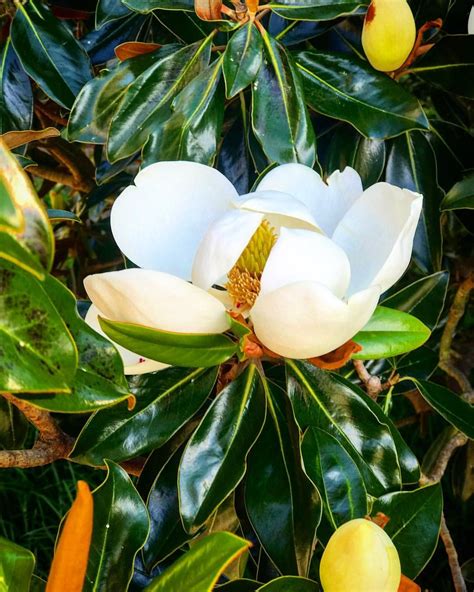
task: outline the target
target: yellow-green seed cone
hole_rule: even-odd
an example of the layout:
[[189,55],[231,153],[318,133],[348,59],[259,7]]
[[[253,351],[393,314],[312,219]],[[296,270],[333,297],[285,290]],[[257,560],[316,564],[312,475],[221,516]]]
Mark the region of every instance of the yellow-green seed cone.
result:
[[412,11],[406,0],[373,0],[369,7],[365,18],[362,35],[362,44],[368,60],[375,69],[388,72],[396,70],[401,67],[409,55],[414,45],[416,37],[416,27]]
[[330,539],[323,554],[320,566],[320,579],[324,592],[397,592],[401,577],[401,569],[398,553],[389,536],[377,524],[365,519],[356,519],[346,523],[337,529]]

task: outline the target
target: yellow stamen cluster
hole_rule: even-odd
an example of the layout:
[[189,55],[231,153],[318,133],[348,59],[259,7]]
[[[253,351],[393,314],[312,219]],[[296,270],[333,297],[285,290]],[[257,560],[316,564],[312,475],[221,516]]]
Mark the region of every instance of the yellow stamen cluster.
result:
[[260,279],[265,265],[268,259],[270,252],[274,245],[277,237],[273,228],[267,220],[264,220],[255,232],[234,266],[228,275],[229,280],[226,286],[228,292],[237,308],[247,309],[253,306],[260,290]]

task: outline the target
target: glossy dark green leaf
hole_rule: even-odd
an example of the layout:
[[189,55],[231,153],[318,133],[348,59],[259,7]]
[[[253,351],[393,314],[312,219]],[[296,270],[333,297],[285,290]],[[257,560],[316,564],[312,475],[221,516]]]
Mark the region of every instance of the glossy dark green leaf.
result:
[[0,536],[0,586],[3,592],[29,592],[31,579],[35,563],[35,559],[32,553],[28,550]]
[[209,535],[199,541],[185,554],[148,586],[144,590],[144,592],[183,592],[183,583],[185,583],[186,592],[211,592],[220,575],[229,564],[236,559],[249,548],[250,543],[230,533],[224,532],[217,532]]
[[318,369],[306,362],[287,360],[288,386],[288,394],[291,400],[297,421],[301,429],[311,426],[323,429],[338,439],[356,463],[362,475],[368,492],[374,495],[399,487],[401,478],[396,446],[389,426],[381,422],[369,405],[368,397],[362,397],[358,390],[328,373]]
[[171,106],[172,112],[151,135],[143,151],[143,165],[147,165],[160,160],[189,160],[209,165],[213,165],[222,128],[224,109],[224,90],[221,82],[222,56],[214,62],[186,86],[174,100]]
[[362,350],[352,357],[356,359],[374,359],[390,357],[402,354],[418,348],[426,342],[430,335],[430,329],[415,317],[404,312],[383,306],[378,306],[370,320],[362,330],[354,336],[353,340],[362,346]]
[[461,181],[455,184],[442,201],[441,208],[443,210],[474,209],[474,175],[470,175]]
[[48,209],[47,213],[50,221],[53,222],[66,221],[70,221],[80,223],[82,223],[81,219],[77,215],[72,212],[64,210],[58,209]]
[[13,45],[24,69],[48,96],[65,108],[71,108],[75,98],[83,86],[91,77],[90,63],[87,54],[66,25],[57,19],[53,15],[45,5],[34,0],[30,0],[25,4],[19,4],[18,9],[12,22],[11,35]]
[[422,219],[418,227],[414,245],[414,257],[424,271],[438,271],[441,265],[442,247],[442,240],[439,209],[443,194],[437,183],[437,169],[436,160],[432,149],[426,137],[420,133],[403,134],[394,140],[388,157],[386,173],[386,181],[400,187],[420,193],[424,196]]
[[171,10],[185,10],[194,11],[194,0],[123,0],[123,3],[132,10],[145,13],[160,9]]
[[255,78],[261,66],[263,58],[263,43],[262,38],[256,26],[250,21],[246,25],[240,28],[231,38],[226,48],[224,57],[223,70],[226,88],[226,97],[231,98],[249,85]]
[[9,38],[4,46],[0,56],[0,134],[15,130],[26,130],[31,129],[32,125],[33,107],[33,95],[30,80],[23,69],[13,48]]
[[[40,271],[40,265],[48,271],[51,267],[54,255],[54,242],[53,235],[45,207],[40,201],[28,176],[2,142],[0,142],[0,224],[6,226],[6,231],[10,230],[15,241],[19,243],[20,249],[28,251],[25,263],[27,267],[35,268],[35,276],[42,275]],[[12,212],[11,207],[15,207],[15,212]]]
[[265,416],[265,399],[261,382],[256,368],[252,363],[240,376],[221,391],[208,410],[196,431],[192,435],[182,456],[179,474],[179,495],[181,516],[186,530],[192,531],[204,523],[214,511],[243,478],[245,472],[247,455],[261,431]]
[[295,576],[282,576],[284,577],[277,578],[258,588],[257,587],[257,592],[318,592],[320,589],[317,583],[306,578]]
[[328,148],[328,155],[325,169],[329,175],[336,170],[342,170],[347,166],[351,167],[357,171],[361,177],[364,188],[369,187],[377,182],[381,177],[385,164],[385,158],[386,154],[385,143],[383,140],[374,140],[366,138],[360,134],[350,126],[344,125],[339,127],[334,133]]
[[240,578],[238,579],[229,581],[217,587],[216,588],[216,592],[256,592],[261,585],[259,582],[245,578]]
[[428,129],[428,121],[417,99],[401,86],[383,73],[375,71],[368,63],[355,56],[344,56],[340,54],[318,51],[304,51],[296,54],[297,67],[301,74],[307,103],[313,109],[325,115],[345,121],[351,124],[366,137],[379,140],[391,137],[413,129]]
[[178,468],[183,450],[182,446],[172,454],[158,473],[152,483],[146,501],[147,508],[150,518],[150,532],[142,551],[143,564],[150,572],[155,566],[184,544],[191,537],[183,528],[180,515],[177,484],[178,474]]
[[247,114],[243,109],[242,111],[224,136],[220,149],[217,162],[217,169],[225,175],[234,186],[240,195],[246,194],[250,189],[250,183],[252,168],[249,151],[246,140]]
[[96,7],[95,22],[97,29],[107,23],[121,18],[126,16],[130,13],[130,9],[121,2],[121,0],[99,0]]
[[68,393],[77,367],[77,351],[68,329],[41,284],[29,273],[6,261],[1,261],[0,269],[0,390],[14,393],[29,392],[35,393],[52,392]]
[[359,8],[367,6],[370,2],[367,0],[271,0],[270,7],[278,14],[288,19],[311,21],[328,20],[336,18],[340,16],[346,16],[358,12]]
[[447,421],[470,438],[474,440],[474,407],[465,401],[457,394],[440,385],[430,382],[412,379],[420,393],[429,404]]
[[206,39],[181,49],[163,57],[150,66],[128,86],[124,99],[111,123],[107,148],[109,161],[113,162],[133,154],[143,146],[152,132],[171,116],[170,106],[177,93],[200,72],[205,68],[209,61],[212,36]]
[[299,443],[299,432],[292,415],[291,406],[285,393],[270,380],[265,380],[264,384],[267,400],[267,419],[263,430],[249,457],[247,475],[245,485],[245,504],[250,521],[264,549],[280,572],[287,574],[307,575],[309,569],[316,532],[321,513],[321,500],[318,492],[303,471]]
[[132,577],[135,556],[146,540],[149,528],[149,520],[145,505],[125,470],[110,461],[106,462],[108,471],[106,479],[93,493],[94,509],[93,532],[85,582],[82,592],[94,592],[98,590],[105,592],[125,592]]
[[104,70],[85,85],[79,94],[71,111],[67,131],[69,140],[82,142],[102,144],[106,142],[111,121],[124,98],[128,88],[144,71],[151,67],[165,56],[177,50],[178,45],[169,45],[149,54],[126,60],[111,70]]
[[105,333],[115,342],[132,351],[147,358],[176,366],[195,367],[212,367],[225,361],[237,352],[237,345],[224,335],[220,334],[184,334],[168,332],[137,325],[112,321],[99,317],[100,324]]
[[104,457],[119,461],[132,458],[162,445],[196,413],[208,397],[216,379],[216,370],[172,368],[153,374],[142,375],[135,390],[137,401],[133,410],[129,410],[125,403],[95,413],[84,427],[77,440],[72,455],[78,461],[95,465],[102,465]]
[[11,403],[4,398],[0,396],[0,449],[14,450],[22,448],[28,429],[28,423],[24,415]]
[[316,158],[316,141],[311,121],[306,107],[300,78],[291,56],[283,46],[263,31],[262,35],[265,48],[265,57],[252,88],[252,123],[254,132],[270,162],[284,163],[297,162],[313,167]]
[[402,311],[411,314],[421,321],[432,330],[437,326],[441,314],[444,306],[449,280],[449,272],[442,271],[420,279],[391,295],[382,301],[383,306]]
[[416,578],[434,553],[437,545],[443,505],[443,498],[441,486],[438,482],[437,484],[414,490],[415,491],[389,493],[376,500],[372,509],[372,515],[381,512],[387,515],[390,519],[384,530],[389,535],[397,549],[400,558],[402,573],[412,579]]
[[302,452],[305,471],[318,488],[323,500],[323,509],[334,530],[347,521],[357,518],[362,518],[368,513],[367,492],[361,475],[355,463],[338,440],[323,430],[314,427],[307,430],[302,441]]
[[467,35],[448,35],[440,40],[424,57],[409,69],[425,80],[453,93],[469,98],[474,97],[474,36],[466,34]]

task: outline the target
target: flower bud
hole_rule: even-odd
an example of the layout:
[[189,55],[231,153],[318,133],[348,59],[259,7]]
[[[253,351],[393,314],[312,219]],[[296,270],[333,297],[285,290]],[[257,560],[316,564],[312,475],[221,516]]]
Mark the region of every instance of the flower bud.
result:
[[320,579],[324,592],[397,592],[401,577],[401,569],[398,553],[391,540],[384,530],[371,521],[364,519],[354,519],[339,527],[331,537],[322,556],[320,567]]
[[372,0],[367,11],[362,32],[362,43],[366,56],[373,67],[378,70],[387,72],[396,70],[402,66],[413,48],[416,36],[416,27],[412,11],[406,0]]

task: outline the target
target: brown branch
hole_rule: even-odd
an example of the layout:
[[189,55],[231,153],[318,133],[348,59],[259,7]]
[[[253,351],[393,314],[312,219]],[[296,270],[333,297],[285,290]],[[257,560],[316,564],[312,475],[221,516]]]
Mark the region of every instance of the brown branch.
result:
[[353,360],[353,364],[359,378],[365,387],[368,395],[371,399],[376,400],[379,394],[384,390],[384,386],[381,381],[379,377],[371,375],[367,370],[362,360]]
[[23,468],[27,468],[46,465],[56,460],[66,458],[72,449],[73,443],[73,439],[61,430],[55,421],[48,412],[37,408],[27,402],[17,398],[8,393],[2,393],[3,397],[18,408],[28,420],[38,431],[38,437],[32,449],[26,450],[20,450],[0,451],[0,468],[16,467]]
[[456,449],[467,444],[468,438],[460,432],[456,432],[453,436],[440,451],[433,466],[428,475],[423,475],[420,479],[420,485],[426,485],[438,482],[441,480],[446,470],[448,463]]
[[446,522],[443,512],[441,519],[441,523],[440,536],[445,547],[452,576],[454,588],[455,592],[467,592],[467,588],[462,573],[458,558],[458,555],[449,531]]
[[39,165],[35,166],[29,167],[28,172],[33,175],[70,187],[75,190],[82,192],[90,192],[90,187],[89,183],[77,182],[72,175],[57,169]]

